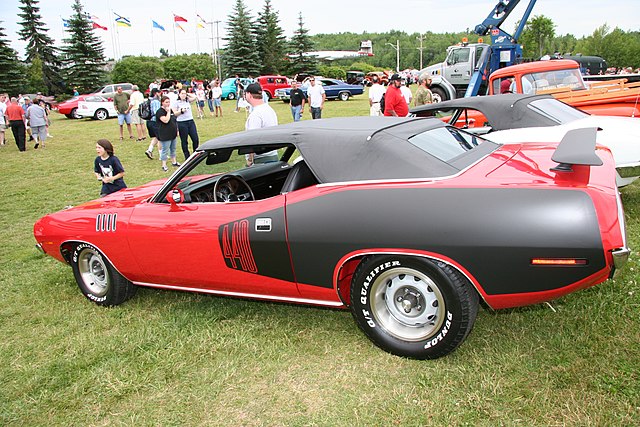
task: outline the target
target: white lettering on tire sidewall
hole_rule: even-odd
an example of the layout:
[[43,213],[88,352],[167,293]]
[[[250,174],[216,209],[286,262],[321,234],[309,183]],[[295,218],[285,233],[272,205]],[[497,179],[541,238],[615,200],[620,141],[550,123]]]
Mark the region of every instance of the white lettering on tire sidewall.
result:
[[371,270],[367,275],[360,289],[360,302],[363,307],[362,309],[362,314],[367,324],[371,328],[376,328],[376,323],[368,308],[370,307],[369,302],[369,288],[371,283],[379,273],[393,267],[397,267],[401,266],[401,262],[397,260],[393,261],[389,261],[381,263]]
[[[80,252],[84,249],[88,249],[95,250],[97,253],[98,251],[96,247],[90,244],[86,243],[82,243],[77,245],[74,250],[72,256],[72,260],[77,266],[78,259]],[[107,295],[99,296],[95,295],[84,286],[82,286],[85,296],[90,300],[97,303],[103,302],[107,300]]]

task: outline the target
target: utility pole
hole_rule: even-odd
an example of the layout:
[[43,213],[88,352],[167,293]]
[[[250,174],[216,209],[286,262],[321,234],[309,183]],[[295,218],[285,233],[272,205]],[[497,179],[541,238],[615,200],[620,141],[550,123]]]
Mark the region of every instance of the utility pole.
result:
[[416,49],[418,49],[420,53],[420,68],[418,69],[422,70],[423,68],[423,41],[425,38],[422,34],[416,39],[420,41],[420,47]]
[[385,43],[388,45],[389,45],[396,50],[396,72],[399,72],[399,65],[400,59],[399,54],[400,56],[399,49],[399,40],[397,40],[396,43],[396,45],[394,45],[390,43]]
[[218,77],[222,83],[223,79],[221,68],[220,53],[219,38],[220,40],[219,33],[219,23],[222,22],[218,20],[213,22],[216,24],[216,55],[218,71]]

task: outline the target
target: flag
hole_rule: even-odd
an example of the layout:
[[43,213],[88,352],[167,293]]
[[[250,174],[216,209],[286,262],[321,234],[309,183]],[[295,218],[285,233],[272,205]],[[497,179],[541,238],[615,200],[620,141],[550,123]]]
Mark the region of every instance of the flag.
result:
[[204,24],[208,24],[208,22],[202,18],[199,14],[197,14],[198,20],[198,22],[197,27],[201,28],[205,28]]
[[67,28],[70,27],[70,23],[69,20],[62,18],[63,23],[63,27]]
[[93,29],[101,29],[106,31],[107,29],[107,27],[101,25],[95,22],[93,22],[92,25],[93,25]]
[[186,32],[182,26],[177,22],[175,22],[175,27],[179,28],[180,29],[184,32]]
[[163,31],[165,31],[165,28],[161,25],[156,22],[157,21],[152,20],[152,23],[153,27],[151,28],[157,28]]
[[174,14],[174,22],[188,22],[187,19],[184,18],[180,16]]
[[126,20],[119,18],[117,18],[115,19],[116,25],[126,27],[131,27],[131,23]]

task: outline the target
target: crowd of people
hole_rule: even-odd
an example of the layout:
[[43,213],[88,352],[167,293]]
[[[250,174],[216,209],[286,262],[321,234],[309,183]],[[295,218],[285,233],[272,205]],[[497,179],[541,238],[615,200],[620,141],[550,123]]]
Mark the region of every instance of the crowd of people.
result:
[[[113,101],[119,128],[119,139],[124,141],[124,128],[126,124],[129,139],[139,141],[150,140],[144,154],[150,159],[154,159],[154,151],[157,147],[162,170],[168,172],[170,163],[172,167],[180,166],[177,157],[177,141],[180,137],[182,152],[185,160],[199,147],[199,137],[192,104],[199,119],[205,118],[205,103],[212,117],[222,117],[222,91],[218,80],[200,83],[193,79],[189,86],[179,83],[161,90],[159,82],[152,82],[147,100],[137,85],[133,85],[131,94],[125,92],[121,86],[117,86]],[[6,145],[5,130],[10,128],[19,151],[26,151],[27,136],[34,144],[34,148],[45,147],[45,142],[49,134],[49,110],[40,93],[32,101],[27,95],[9,98],[8,94],[0,94],[0,145]],[[386,89],[375,77],[369,92],[370,116],[407,116],[412,100],[415,106],[433,102],[432,94],[428,88],[430,81],[427,77],[419,79],[415,98],[408,88],[408,82],[398,74],[393,74]],[[245,125],[246,130],[278,125],[277,113],[268,105],[269,98],[258,82],[252,82],[244,86],[238,76],[236,80],[237,101],[236,112],[245,107],[248,114]],[[98,180],[102,183],[100,195],[105,196],[127,187],[124,181],[125,170],[120,160],[115,156],[113,144],[107,138],[96,141],[96,157],[94,163],[94,172]],[[311,76],[305,91],[301,89],[299,82],[293,80],[290,95],[290,105],[293,121],[300,121],[307,105],[312,119],[321,119],[326,97],[323,85],[316,83],[315,77]],[[279,160],[275,150],[267,153],[250,153],[245,156],[247,166]]]

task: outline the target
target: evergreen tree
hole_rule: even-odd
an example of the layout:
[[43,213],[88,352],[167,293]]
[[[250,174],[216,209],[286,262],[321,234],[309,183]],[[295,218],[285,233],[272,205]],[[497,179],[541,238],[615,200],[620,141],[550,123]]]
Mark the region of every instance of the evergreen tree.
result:
[[43,84],[36,84],[31,90],[39,90],[43,89],[50,94],[56,94],[61,92],[62,88],[62,80],[59,73],[61,64],[57,54],[57,50],[54,46],[54,40],[47,35],[47,29],[41,19],[38,6],[39,0],[20,0],[23,6],[18,6],[22,12],[17,15],[23,19],[19,23],[23,28],[18,32],[21,40],[27,41],[26,54],[26,63],[35,64],[40,66],[41,70],[31,69],[30,76],[42,76]]
[[26,88],[26,81],[24,77],[25,73],[25,67],[19,60],[16,51],[9,46],[9,42],[5,38],[4,28],[0,25],[0,93],[7,93],[10,95],[16,95],[20,93],[24,93]]
[[105,75],[104,68],[105,64],[104,51],[100,38],[93,33],[93,26],[79,0],[74,0],[72,7],[74,13],[69,20],[69,26],[66,30],[69,34],[69,39],[64,39],[65,45],[62,49],[63,55],[64,72],[68,90],[76,86],[80,92],[87,93],[103,83]]
[[233,75],[238,74],[242,76],[255,76],[259,74],[261,67],[253,31],[252,32],[253,23],[250,14],[242,0],[236,0],[236,4],[228,18],[227,24],[229,37],[225,38],[228,43],[223,55],[222,61],[228,74]]
[[279,25],[278,13],[274,11],[271,4],[271,0],[265,0],[264,8],[258,16],[256,24],[256,37],[258,53],[262,63],[261,74],[280,74],[283,70],[285,63],[284,59],[286,54],[286,40],[283,29]]
[[314,46],[308,31],[304,26],[302,14],[300,12],[298,26],[290,42],[290,47],[292,56],[290,62],[290,73],[295,74],[302,73],[317,74],[317,58],[313,56],[306,56],[302,53],[312,51]]

